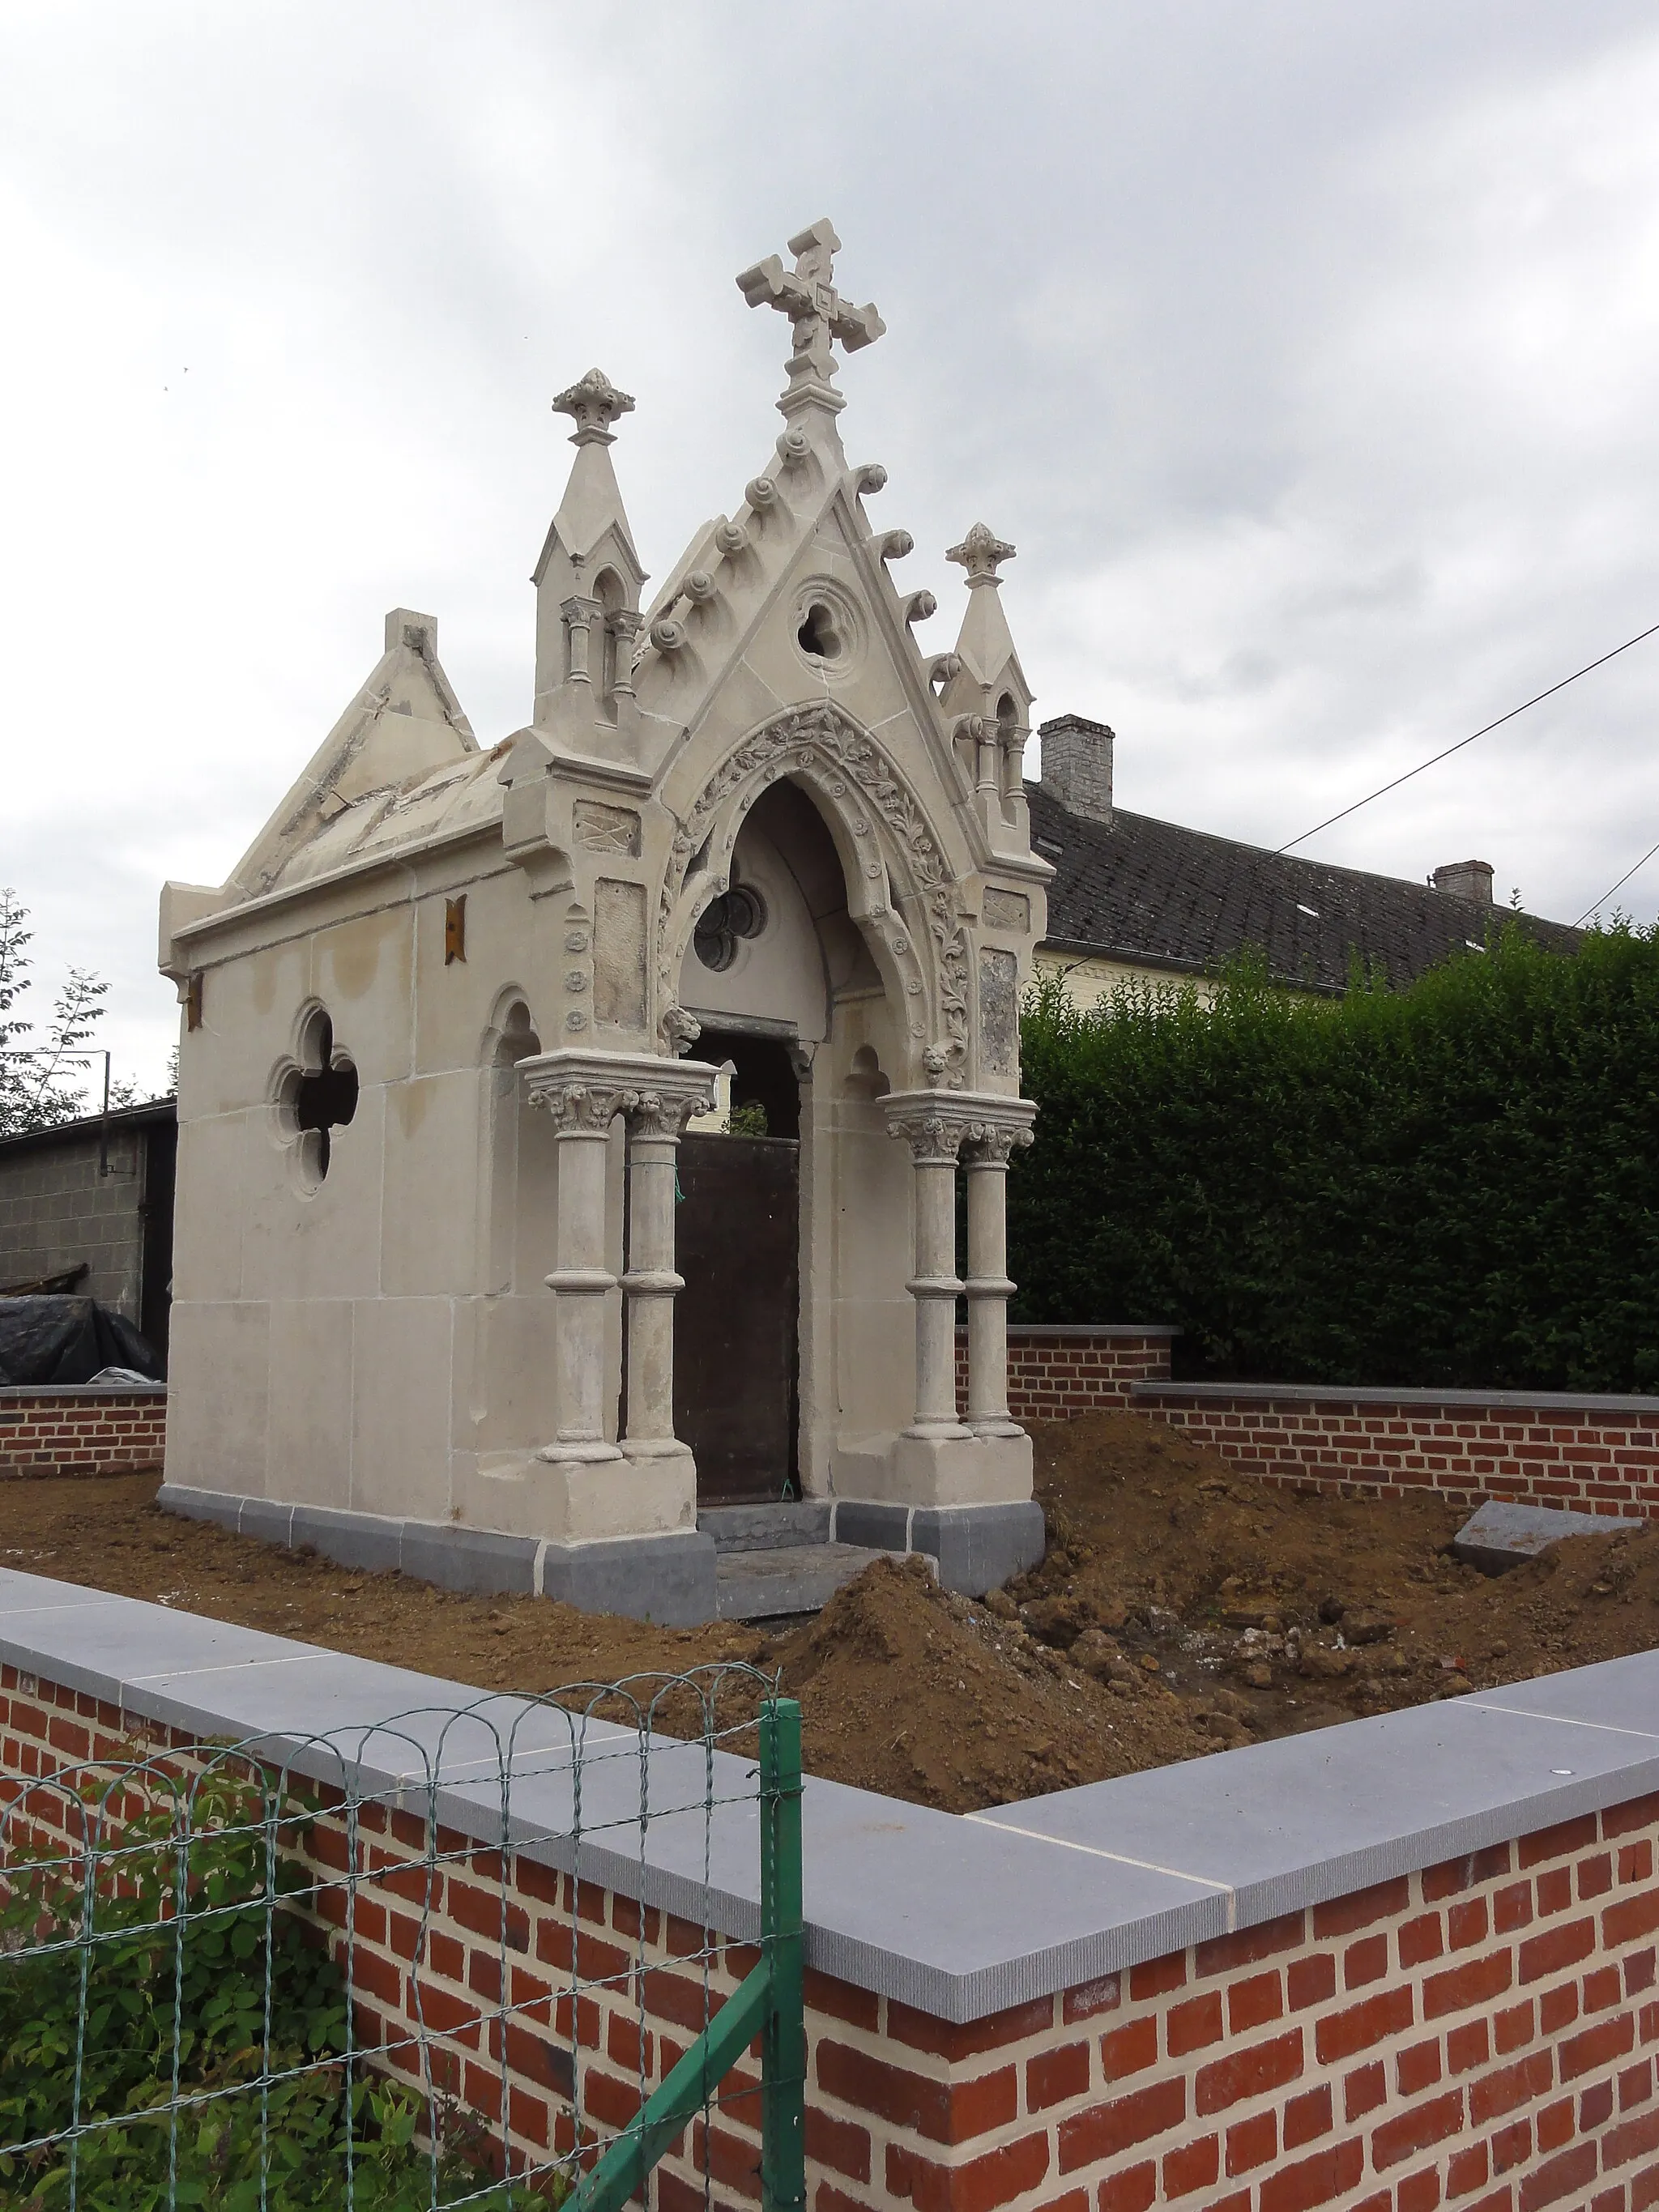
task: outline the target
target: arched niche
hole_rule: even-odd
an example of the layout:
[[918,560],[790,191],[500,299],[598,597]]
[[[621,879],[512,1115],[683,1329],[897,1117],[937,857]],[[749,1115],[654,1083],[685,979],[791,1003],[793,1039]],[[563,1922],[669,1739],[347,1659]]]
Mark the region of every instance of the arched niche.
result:
[[880,992],[884,981],[860,930],[849,917],[844,865],[825,820],[807,788],[786,779],[767,787],[744,817],[732,845],[726,890],[704,905],[681,962],[678,1001],[702,1019],[726,1014],[787,1024],[801,1044],[816,1047],[829,1036],[831,1006],[848,989]]
[[793,785],[812,805],[838,860],[845,909],[896,1018],[894,1058],[912,1085],[928,1080],[928,1066],[965,1068],[969,1034],[969,956],[965,927],[947,854],[924,809],[881,747],[835,704],[826,702],[778,716],[734,747],[684,811],[661,897],[658,932],[659,1019],[676,1004],[699,919],[732,886],[744,826],[782,784]]
[[501,993],[484,1035],[482,1056],[488,1095],[484,1123],[483,1289],[492,1296],[507,1294],[538,1276],[538,1257],[552,1249],[556,1199],[556,1158],[544,1116],[537,1116],[520,1095],[518,1065],[543,1049],[526,995],[514,986]]

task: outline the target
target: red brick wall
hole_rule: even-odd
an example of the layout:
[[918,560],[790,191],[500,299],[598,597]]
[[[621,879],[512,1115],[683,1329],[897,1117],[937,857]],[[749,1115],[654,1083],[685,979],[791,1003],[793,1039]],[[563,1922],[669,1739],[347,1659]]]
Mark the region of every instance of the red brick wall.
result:
[[1472,1508],[1490,1496],[1593,1511],[1659,1513],[1659,1401],[1625,1410],[1508,1401],[1455,1403],[1418,1391],[1385,1401],[1281,1392],[1267,1385],[1213,1395],[1170,1385],[1137,1391],[1134,1404],[1213,1449],[1237,1469],[1270,1480],[1337,1492],[1393,1495],[1426,1486]]
[[[910,2203],[921,2212],[1133,2212],[1166,2203],[1203,2211],[1534,2212],[1550,2205],[1621,2212],[1659,2204],[1659,2105],[1656,2097],[1658,1796],[1510,1841],[958,2027],[822,1973],[809,1973],[808,2179],[811,2212]],[[532,2157],[572,2141],[575,2108],[601,2136],[623,2124],[702,2023],[705,1981],[716,2007],[754,1960],[747,1948],[521,1859],[501,1859],[442,1829],[433,1875],[420,1866],[425,1832],[413,1814],[367,1807],[357,1819],[356,1899],[344,1893],[351,1830],[326,1813],[314,1829],[321,1915],[343,1946],[349,1914],[362,2027],[388,2066],[416,2076],[422,2022],[434,2081],[495,2119]],[[0,1668],[0,1791],[77,1756],[128,1756],[113,1710]],[[661,2172],[663,2212],[695,2212],[706,2151],[719,2204],[758,2197],[758,2075],[750,2066],[728,2080],[708,2130],[697,2120]],[[570,1996],[571,1962],[599,1984]]]
[[11,1389],[0,1392],[0,1479],[160,1472],[164,1462],[166,1393],[99,1389],[96,1393]]
[[[1131,1384],[1169,1378],[1172,1334],[1126,1327],[1045,1328],[1033,1325],[1012,1325],[1008,1332],[1009,1407],[1015,1420],[1025,1421],[1056,1420],[1129,1406]],[[968,1387],[967,1333],[959,1328],[957,1341],[957,1403],[966,1405]]]

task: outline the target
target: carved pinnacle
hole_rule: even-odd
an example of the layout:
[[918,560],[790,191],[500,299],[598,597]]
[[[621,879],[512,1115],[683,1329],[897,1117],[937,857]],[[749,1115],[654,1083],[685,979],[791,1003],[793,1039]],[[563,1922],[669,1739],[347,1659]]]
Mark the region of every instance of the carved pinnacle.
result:
[[603,371],[596,367],[556,397],[551,404],[553,410],[572,416],[578,425],[569,441],[580,446],[592,442],[613,443],[609,425],[623,414],[635,410],[635,398],[613,386]]

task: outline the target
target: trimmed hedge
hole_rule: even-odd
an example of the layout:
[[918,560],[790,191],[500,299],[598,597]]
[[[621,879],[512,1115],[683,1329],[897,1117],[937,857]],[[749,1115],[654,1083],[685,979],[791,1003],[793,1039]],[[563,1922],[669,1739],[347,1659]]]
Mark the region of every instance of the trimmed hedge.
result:
[[1024,1089],[1040,1105],[1035,1146],[1015,1161],[1009,1184],[1011,1272],[1020,1284],[1012,1314],[1026,1322],[1170,1322],[1183,1329],[1177,1371],[1224,1378],[1610,1392],[1659,1391],[1659,933],[1622,927],[1588,934],[1576,955],[1547,953],[1506,923],[1488,944],[1398,990],[1357,972],[1345,998],[1312,1000],[1276,988],[1256,961],[1227,972],[1207,1009],[1192,988],[1132,990],[1079,1012],[1052,979],[1033,991],[1024,1019]]

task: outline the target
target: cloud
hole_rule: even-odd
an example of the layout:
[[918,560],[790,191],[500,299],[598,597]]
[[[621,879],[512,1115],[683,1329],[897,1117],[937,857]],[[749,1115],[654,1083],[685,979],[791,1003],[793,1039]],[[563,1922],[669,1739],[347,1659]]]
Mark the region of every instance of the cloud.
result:
[[[1659,225],[1659,43],[1640,4],[1566,11],[1538,0],[1340,11],[1280,0],[1142,10],[970,4],[843,5],[828,17],[727,0],[701,9],[482,0],[462,14],[423,0],[226,10],[159,0],[140,11],[58,1],[10,9],[0,33],[0,233],[16,331],[0,363],[9,526],[0,551],[9,640],[1,871],[34,909],[43,979],[73,959],[112,978],[111,1040],[129,1066],[159,1078],[176,1015],[152,964],[158,880],[220,878],[375,659],[386,606],[424,607],[479,735],[500,736],[529,708],[532,562],[568,459],[550,396],[596,361],[638,398],[616,453],[645,561],[660,576],[699,520],[732,504],[769,449],[785,332],[742,306],[732,275],[821,212],[837,221],[847,289],[880,305],[890,336],[844,370],[848,442],[891,471],[880,514],[918,539],[902,580],[939,594],[930,642],[947,643],[961,599],[941,553],[979,515],[1020,547],[1004,597],[1042,711],[1101,714],[1120,731],[1118,790],[1126,805],[1275,844],[1652,620]],[[1571,916],[1659,835],[1659,640],[1320,840],[1322,855],[1407,874],[1477,851],[1540,910]],[[1659,910],[1659,868],[1624,896],[1644,916]]]

